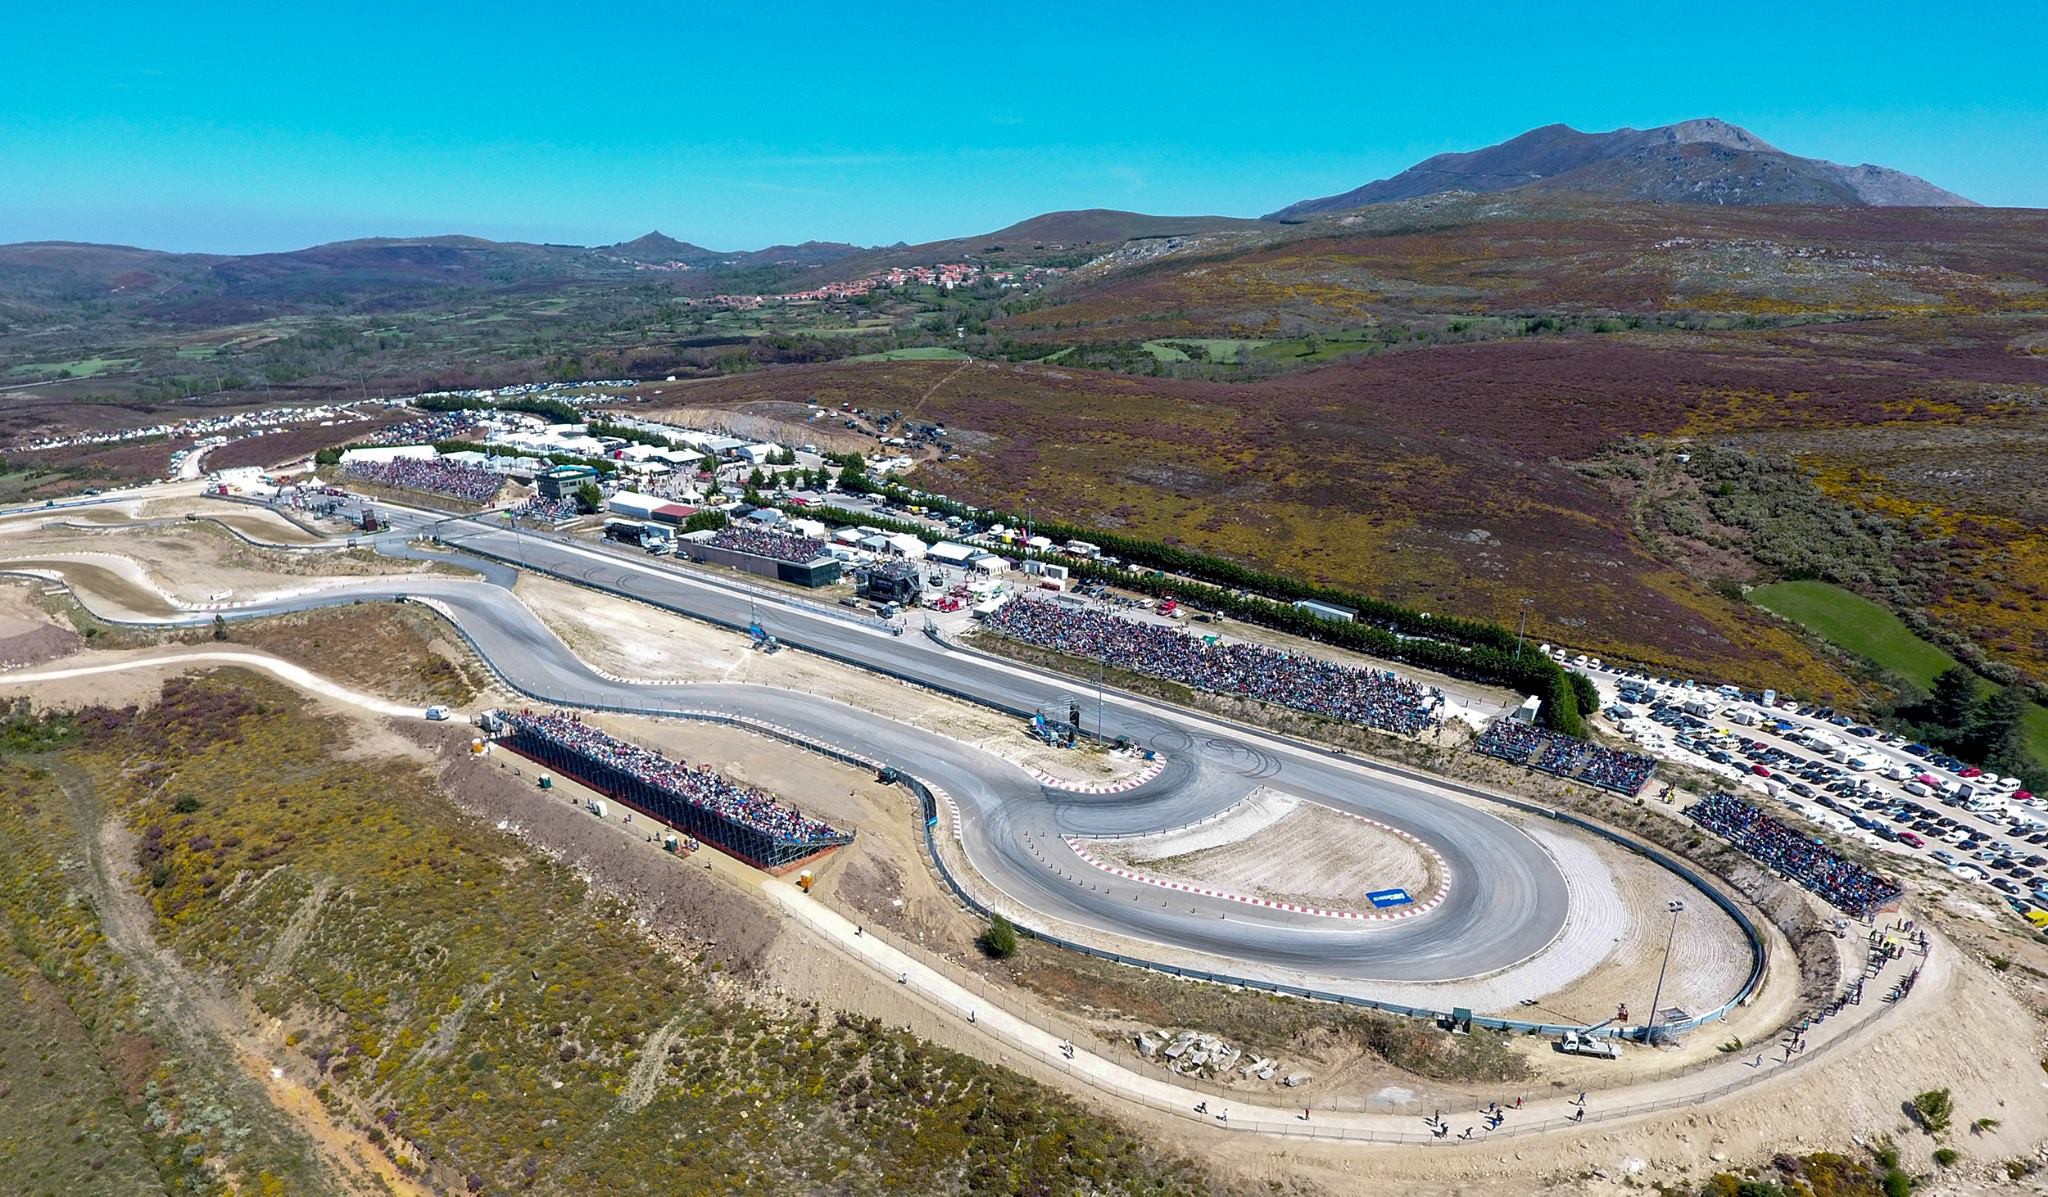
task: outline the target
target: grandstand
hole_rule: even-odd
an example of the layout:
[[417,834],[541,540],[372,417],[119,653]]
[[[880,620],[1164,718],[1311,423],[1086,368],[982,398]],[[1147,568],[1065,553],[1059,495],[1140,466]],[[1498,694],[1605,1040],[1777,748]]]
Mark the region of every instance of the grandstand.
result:
[[692,767],[604,733],[569,713],[492,712],[503,731],[500,742],[510,749],[744,861],[770,871],[784,871],[815,855],[852,842],[854,836],[784,805],[766,793],[729,780],[708,767]]
[[1219,694],[1254,699],[1341,721],[1405,735],[1417,734],[1435,722],[1439,696],[1389,671],[1358,668],[1317,657],[1246,643],[1212,643],[1175,628],[1055,602],[1019,597],[984,615],[984,627],[1014,639]]
[[1851,916],[1861,918],[1896,904],[1904,894],[1899,883],[1870,871],[1834,851],[1812,835],[1793,828],[1753,805],[1725,793],[1714,793],[1687,808],[1685,814],[1701,826],[1720,834],[1747,854],[1793,880]]
[[1638,795],[1654,770],[1654,759],[1642,755],[1608,748],[1559,733],[1536,728],[1504,716],[1489,726],[1474,745],[1476,751],[1497,759],[1628,796]]

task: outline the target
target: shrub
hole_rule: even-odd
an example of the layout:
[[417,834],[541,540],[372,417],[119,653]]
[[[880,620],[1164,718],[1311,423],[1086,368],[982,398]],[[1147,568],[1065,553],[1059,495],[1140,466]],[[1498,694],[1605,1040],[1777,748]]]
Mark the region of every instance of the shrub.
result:
[[1940,1166],[1945,1168],[1954,1165],[1960,1157],[1960,1153],[1955,1148],[1943,1147],[1936,1150],[1933,1154],[1934,1161]]
[[1912,1191],[1913,1185],[1909,1176],[1896,1166],[1887,1169],[1882,1181],[1884,1197],[1908,1197]]
[[1954,1112],[1953,1098],[1949,1089],[1928,1090],[1914,1097],[1910,1104],[1911,1109],[1928,1134],[1940,1134],[1948,1128]]
[[1004,915],[997,913],[992,918],[990,925],[981,938],[982,947],[991,956],[999,959],[1011,957],[1017,950],[1017,935],[1014,926]]

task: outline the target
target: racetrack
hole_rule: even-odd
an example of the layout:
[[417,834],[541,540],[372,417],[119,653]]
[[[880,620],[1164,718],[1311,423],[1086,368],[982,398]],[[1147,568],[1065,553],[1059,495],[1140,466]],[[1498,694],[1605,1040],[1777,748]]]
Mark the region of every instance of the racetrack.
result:
[[[947,737],[815,695],[754,685],[633,683],[592,671],[506,588],[514,572],[500,564],[479,562],[484,581],[435,576],[352,579],[322,594],[255,603],[228,612],[230,619],[403,595],[433,601],[509,684],[542,702],[651,711],[710,710],[761,720],[892,763],[951,794],[958,804],[962,844],[972,866],[1012,907],[1108,935],[1328,978],[1325,988],[1371,998],[1374,983],[1444,982],[1503,970],[1542,951],[1565,927],[1569,895],[1557,862],[1532,838],[1501,818],[1422,779],[1122,694],[1103,696],[1104,735],[1125,735],[1166,755],[1161,775],[1122,795],[1083,796],[1045,788],[1016,766]],[[1061,837],[1100,838],[1181,826],[1228,808],[1261,784],[1392,825],[1437,848],[1451,883],[1442,903],[1425,915],[1382,923],[1339,921],[1119,881],[1082,862]],[[562,538],[508,532],[482,523],[394,511],[400,526],[384,547],[404,554],[403,536],[432,528],[453,548],[470,549],[739,628],[756,617],[785,642],[1006,709],[1028,712],[1086,692],[1084,684],[881,627],[876,622]],[[211,613],[160,622],[210,622]]]

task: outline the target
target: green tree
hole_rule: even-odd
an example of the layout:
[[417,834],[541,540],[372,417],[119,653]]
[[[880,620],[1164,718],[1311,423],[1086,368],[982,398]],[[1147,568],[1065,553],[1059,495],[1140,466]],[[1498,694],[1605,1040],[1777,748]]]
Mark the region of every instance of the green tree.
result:
[[603,492],[595,482],[586,481],[576,489],[575,498],[580,507],[587,512],[596,512],[603,506]]
[[746,485],[749,490],[756,490],[765,484],[766,479],[762,471],[757,467],[751,471],[747,477]]
[[228,637],[228,629],[223,615],[217,613],[214,617],[212,629],[212,638],[216,641],[226,641]]
[[1597,687],[1591,678],[1584,674],[1574,671],[1568,671],[1566,675],[1578,709],[1582,714],[1597,711],[1600,707],[1600,697]]
[[708,510],[694,513],[686,519],[682,526],[682,533],[723,529],[730,523],[726,511]]
[[990,925],[981,937],[982,946],[990,956],[1001,959],[1011,957],[1017,950],[1017,934],[1014,926],[1004,915],[997,913],[992,916]]
[[1970,748],[1975,756],[1986,764],[1996,766],[2001,772],[2017,773],[2027,756],[2023,723],[2028,703],[2016,685],[1993,690],[1978,707],[1968,738]]
[[1970,726],[1977,704],[1977,678],[1967,667],[1953,666],[1936,677],[1928,709],[1931,720],[1953,733],[1963,732]]

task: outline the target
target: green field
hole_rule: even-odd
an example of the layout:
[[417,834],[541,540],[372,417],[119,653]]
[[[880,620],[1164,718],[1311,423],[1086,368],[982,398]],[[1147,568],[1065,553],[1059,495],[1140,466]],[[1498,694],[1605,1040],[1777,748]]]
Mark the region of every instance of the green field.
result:
[[49,373],[62,373],[74,378],[92,377],[117,368],[133,365],[135,358],[94,357],[65,362],[29,363],[9,367],[8,373],[16,375],[35,375]]
[[1257,350],[1270,343],[1265,341],[1218,338],[1173,337],[1147,341],[1142,347],[1159,361],[1178,362],[1190,360],[1190,356],[1181,346],[1200,346],[1210,362],[1233,363],[1240,348]]
[[1817,581],[1789,581],[1755,588],[1749,595],[1758,605],[1805,627],[1831,643],[1927,688],[1942,671],[1954,666],[1957,661],[1940,648],[1916,636],[1892,611],[1836,585]]
[[[1764,608],[1804,626],[1832,644],[1924,686],[1929,688],[1937,675],[1958,663],[1943,649],[1916,636],[1892,611],[1838,586],[1818,581],[1780,582],[1754,589],[1749,597]],[[2027,752],[2036,761],[2048,763],[2048,707],[2029,705],[2024,721]]]
[[860,355],[844,359],[853,362],[922,360],[964,361],[969,359],[969,355],[963,351],[948,347],[912,347],[891,350],[879,353]]

